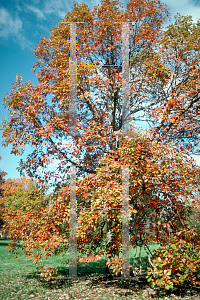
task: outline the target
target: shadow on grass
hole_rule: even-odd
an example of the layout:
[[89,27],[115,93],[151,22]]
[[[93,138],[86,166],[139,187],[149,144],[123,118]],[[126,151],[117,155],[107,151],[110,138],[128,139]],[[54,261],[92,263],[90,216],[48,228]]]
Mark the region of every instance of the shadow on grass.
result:
[[[30,279],[35,279],[40,282],[43,286],[43,287],[47,287],[53,289],[56,287],[72,286],[74,280],[76,281],[76,279],[74,279],[69,278],[69,267],[65,267],[63,266],[61,267],[57,267],[58,270],[56,274],[48,281],[43,277],[41,277],[39,273],[35,272],[28,274],[29,275],[24,275],[25,278]],[[85,277],[86,279],[88,278],[86,277],[103,275],[105,271],[104,270],[104,264],[100,261],[91,262],[87,264],[82,264],[77,266],[77,272],[78,280],[82,278],[80,277]]]
[[[74,282],[80,281],[82,285],[88,285],[88,289],[99,286],[103,288],[113,287],[118,290],[118,293],[124,295],[128,296],[134,293],[141,294],[145,291],[143,290],[148,290],[148,297],[156,298],[163,296],[170,296],[172,295],[181,297],[188,296],[194,296],[199,295],[200,288],[191,286],[190,283],[186,283],[182,286],[178,286],[169,291],[162,289],[152,289],[150,288],[146,278],[146,272],[143,268],[143,274],[136,276],[135,277],[132,271],[130,273],[130,278],[126,280],[121,278],[117,279],[110,278],[105,275],[105,261],[103,258],[102,260],[88,263],[89,264],[79,265],[77,267],[77,271],[78,279],[73,279],[69,278],[69,267],[58,267],[58,272],[48,281],[44,278],[39,276],[39,274],[35,272],[31,274],[24,276],[28,279],[33,278],[37,280],[44,288],[53,289],[67,287],[73,287]],[[86,279],[82,279],[83,275]],[[123,291],[127,288],[127,292]],[[123,289],[122,293],[119,291]],[[130,262],[133,260],[131,258]],[[135,260],[138,261],[138,259]],[[144,264],[144,258],[143,261]]]
[[[145,275],[144,273],[143,275],[141,275],[137,278],[133,277],[129,277],[131,278],[127,280],[120,279],[114,280],[109,280],[104,276],[97,278],[92,279],[92,285],[95,286],[100,285],[106,287],[113,287],[119,291],[119,289],[127,289],[127,296],[133,293],[137,293],[138,295],[142,295],[144,291],[144,290],[148,291],[147,299],[149,297],[156,298],[154,299],[159,298],[163,296],[169,296],[173,297],[176,296],[181,297],[190,296],[190,297],[194,296],[198,296],[200,292],[200,287],[196,287],[192,286],[188,283],[183,284],[185,285],[175,287],[171,290],[159,289],[154,288],[154,289],[150,288]],[[121,294],[124,295],[124,292]],[[132,293],[130,291],[131,289]]]
[[[0,238],[0,246],[7,246],[12,243],[12,239],[6,238]],[[16,240],[16,244],[18,247],[22,247],[22,245],[19,240],[17,242]]]

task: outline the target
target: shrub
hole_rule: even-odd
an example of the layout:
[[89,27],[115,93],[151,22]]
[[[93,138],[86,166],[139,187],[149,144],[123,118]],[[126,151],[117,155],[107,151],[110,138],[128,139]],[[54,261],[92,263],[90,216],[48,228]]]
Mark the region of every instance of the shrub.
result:
[[153,267],[148,267],[147,278],[148,282],[150,282],[150,286],[153,287],[164,288],[168,290],[173,288],[175,286],[179,286],[188,281],[193,285],[200,284],[200,279],[198,279],[198,273],[200,270],[200,236],[198,231],[194,228],[187,228],[177,233],[173,240],[171,239],[167,245],[162,245],[154,255],[153,263]]

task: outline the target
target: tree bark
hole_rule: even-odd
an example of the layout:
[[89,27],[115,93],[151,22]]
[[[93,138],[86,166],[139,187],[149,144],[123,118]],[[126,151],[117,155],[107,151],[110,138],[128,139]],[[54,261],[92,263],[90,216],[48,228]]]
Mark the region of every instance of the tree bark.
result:
[[[106,263],[107,263],[113,260],[114,257],[119,258],[120,251],[121,250],[116,247],[113,247],[115,244],[114,240],[113,242],[115,235],[115,231],[114,229],[117,224],[118,226],[119,221],[111,219],[110,220],[106,219],[106,227],[105,225],[106,231],[106,254],[110,255],[107,257],[106,258]],[[108,266],[109,265],[105,265],[105,275],[110,279],[111,279],[117,275],[115,273],[114,273],[112,265]],[[106,217],[108,217],[108,212],[106,212]],[[118,275],[117,276],[119,276],[119,273]]]

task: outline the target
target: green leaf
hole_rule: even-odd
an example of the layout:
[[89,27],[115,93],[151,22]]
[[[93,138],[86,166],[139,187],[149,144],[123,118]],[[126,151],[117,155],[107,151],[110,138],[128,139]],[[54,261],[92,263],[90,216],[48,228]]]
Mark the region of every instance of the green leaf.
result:
[[154,283],[154,282],[150,282],[150,285],[153,289],[155,284]]

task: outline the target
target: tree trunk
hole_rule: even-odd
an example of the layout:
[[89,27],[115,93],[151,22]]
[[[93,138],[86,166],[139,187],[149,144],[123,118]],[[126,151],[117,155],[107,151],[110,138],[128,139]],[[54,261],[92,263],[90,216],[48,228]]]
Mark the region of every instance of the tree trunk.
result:
[[[118,223],[118,221],[112,220],[106,220],[106,254],[110,254],[108,255],[110,256],[106,257],[106,263],[110,262],[114,257],[119,258],[119,256],[120,250],[116,247],[112,247],[110,246],[114,246],[114,242],[115,232],[114,228]],[[106,277],[110,278],[110,279],[117,276],[120,276],[120,274],[118,274],[116,275],[113,270],[113,266],[111,264],[110,266],[106,265],[105,266],[105,273]],[[106,216],[108,213],[107,211]]]

